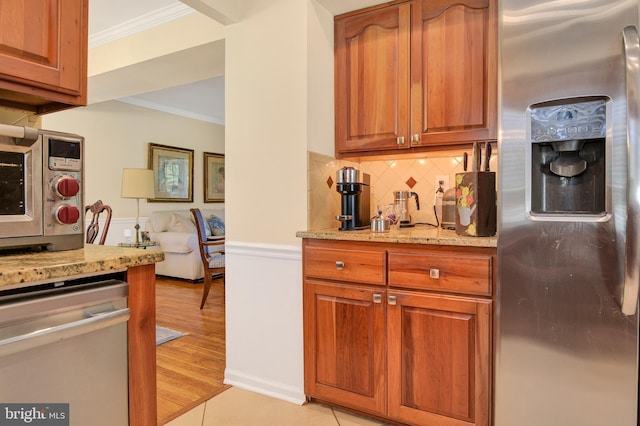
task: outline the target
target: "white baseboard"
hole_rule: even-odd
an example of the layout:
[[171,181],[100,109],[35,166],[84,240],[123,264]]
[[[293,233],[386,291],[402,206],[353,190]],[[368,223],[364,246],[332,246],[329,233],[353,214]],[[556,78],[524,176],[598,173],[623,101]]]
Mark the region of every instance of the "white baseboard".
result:
[[237,371],[226,369],[225,372],[224,384],[226,384],[282,400],[293,403],[297,405],[303,405],[306,401],[306,396],[300,392],[298,388],[281,383],[262,380],[261,378],[248,376]]

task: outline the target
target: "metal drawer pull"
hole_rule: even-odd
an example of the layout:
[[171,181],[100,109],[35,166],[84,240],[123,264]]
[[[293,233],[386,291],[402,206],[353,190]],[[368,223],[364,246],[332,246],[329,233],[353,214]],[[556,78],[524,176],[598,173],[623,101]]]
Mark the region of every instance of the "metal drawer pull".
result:
[[388,305],[396,305],[397,298],[395,297],[397,296],[388,296]]
[[418,134],[414,134],[412,137],[412,142],[414,142],[419,143],[420,141],[420,135]]
[[404,145],[405,143],[404,136],[403,138],[402,136],[397,138],[397,144],[400,145]]
[[433,268],[435,269],[430,269],[429,276],[430,274],[430,278],[435,279],[439,279],[440,275],[440,273],[439,269],[437,269]]
[[344,262],[340,261],[336,261],[335,263],[336,265],[336,269],[339,270],[343,270],[345,266]]
[[379,304],[382,303],[382,295],[380,294],[374,294],[373,297],[373,303]]

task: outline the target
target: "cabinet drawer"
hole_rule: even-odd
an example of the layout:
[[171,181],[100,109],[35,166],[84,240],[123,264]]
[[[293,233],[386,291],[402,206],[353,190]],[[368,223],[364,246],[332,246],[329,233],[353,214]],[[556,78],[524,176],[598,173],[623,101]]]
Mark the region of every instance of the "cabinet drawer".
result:
[[468,293],[482,295],[491,295],[492,289],[492,257],[479,255],[412,253],[389,252],[389,285],[398,287]]
[[304,272],[307,277],[311,277],[379,285],[385,285],[386,281],[386,251],[382,250],[355,250],[333,249],[314,247],[306,247],[304,255]]

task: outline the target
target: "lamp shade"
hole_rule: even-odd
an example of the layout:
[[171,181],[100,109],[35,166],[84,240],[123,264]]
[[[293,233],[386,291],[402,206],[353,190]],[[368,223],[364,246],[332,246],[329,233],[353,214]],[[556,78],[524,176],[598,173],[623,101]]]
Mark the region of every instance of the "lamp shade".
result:
[[149,169],[139,169],[127,168],[123,169],[122,178],[122,184],[121,197],[126,198],[154,198],[153,171]]

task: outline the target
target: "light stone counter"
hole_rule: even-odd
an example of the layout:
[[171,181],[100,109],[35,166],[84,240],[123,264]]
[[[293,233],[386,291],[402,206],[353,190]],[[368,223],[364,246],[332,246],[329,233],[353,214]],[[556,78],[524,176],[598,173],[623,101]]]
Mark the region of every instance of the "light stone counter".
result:
[[164,260],[164,253],[158,250],[148,249],[141,249],[94,245],[88,244],[82,249],[65,251],[16,254],[9,254],[3,255],[0,251],[0,288],[9,287],[22,287],[52,281],[59,278],[82,275],[89,275],[102,272],[107,273],[114,271],[124,270],[130,267],[151,264]]
[[452,230],[445,230],[437,228],[418,225],[414,227],[410,228],[393,229],[387,232],[372,232],[368,229],[366,230],[348,231],[340,231],[336,228],[305,231],[300,231],[296,233],[297,237],[311,239],[376,242],[441,245],[475,247],[497,247],[497,237],[471,237],[461,236]]

